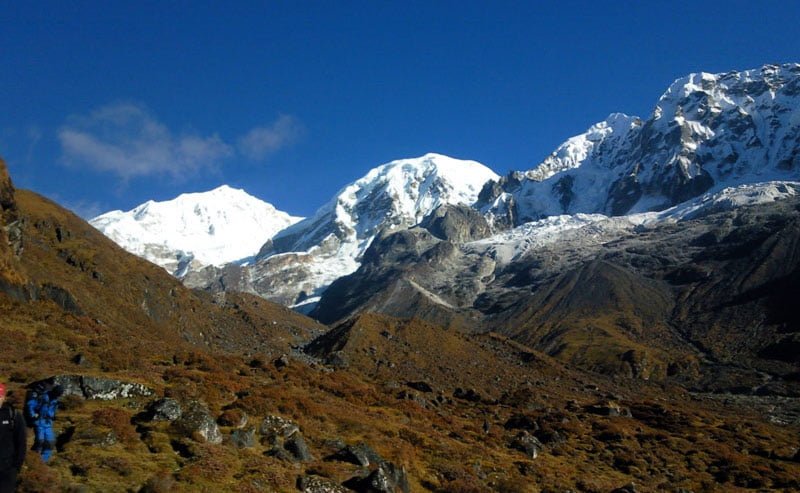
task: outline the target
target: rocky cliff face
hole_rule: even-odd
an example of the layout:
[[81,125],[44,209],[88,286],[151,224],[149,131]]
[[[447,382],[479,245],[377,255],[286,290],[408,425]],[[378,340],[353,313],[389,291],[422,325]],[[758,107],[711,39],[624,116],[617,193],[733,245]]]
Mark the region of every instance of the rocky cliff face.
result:
[[756,370],[769,373],[779,380],[799,370],[797,358],[785,349],[797,344],[797,316],[782,303],[786,293],[800,289],[797,224],[798,185],[777,183],[739,187],[665,212],[616,217],[580,215],[549,218],[484,239],[458,244],[443,240],[421,227],[378,238],[366,253],[360,270],[334,283],[324,295],[314,315],[329,323],[364,311],[419,318],[472,331],[495,331],[569,362],[598,372],[662,379],[669,374],[697,382],[702,364],[752,368],[737,375],[752,386],[760,385]]
[[617,215],[653,210],[661,210],[709,191],[718,191],[726,187],[770,180],[797,180],[800,176],[800,64],[767,65],[759,69],[721,74],[693,74],[675,81],[659,100],[652,114],[645,120],[620,114],[613,114],[584,133],[568,140],[542,162],[529,171],[512,174],[485,188],[480,206],[495,223],[514,226],[544,217],[561,214],[594,213]]
[[21,226],[15,195],[15,190],[4,161],[0,158],[0,282],[9,285],[19,284],[24,280],[18,269],[14,267],[23,247],[22,241]]

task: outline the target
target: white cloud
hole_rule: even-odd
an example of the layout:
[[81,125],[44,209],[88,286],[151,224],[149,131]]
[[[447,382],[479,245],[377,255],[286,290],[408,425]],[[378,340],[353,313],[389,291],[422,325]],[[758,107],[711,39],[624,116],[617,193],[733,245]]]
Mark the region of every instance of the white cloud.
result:
[[252,160],[257,161],[263,160],[276,151],[293,143],[302,136],[304,129],[302,125],[295,117],[288,115],[281,115],[275,122],[268,126],[256,127],[238,139],[237,144],[238,149],[243,155]]
[[126,179],[143,176],[166,175],[177,178],[206,169],[215,169],[226,159],[234,154],[233,148],[216,135],[204,137],[190,134],[175,135],[144,108],[135,104],[126,103],[105,106],[85,116],[73,116],[57,131],[66,163],[78,166],[87,166],[95,170],[112,172]]

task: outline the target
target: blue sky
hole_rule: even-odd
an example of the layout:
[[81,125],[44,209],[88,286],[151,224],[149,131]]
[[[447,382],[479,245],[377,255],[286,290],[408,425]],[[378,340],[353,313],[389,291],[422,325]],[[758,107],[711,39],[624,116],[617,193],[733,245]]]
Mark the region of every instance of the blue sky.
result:
[[86,217],[112,209],[127,210],[148,199],[165,200],[184,192],[205,191],[225,183],[243,189],[294,215],[310,215],[342,187],[383,162],[435,152],[480,161],[500,174],[532,167],[566,139],[616,111],[647,117],[660,95],[674,79],[698,71],[718,72],[755,68],[767,63],[800,62],[800,1],[726,1],[492,2],[424,1],[143,2],[5,2],[0,9],[0,154],[7,162],[16,185],[47,195]]

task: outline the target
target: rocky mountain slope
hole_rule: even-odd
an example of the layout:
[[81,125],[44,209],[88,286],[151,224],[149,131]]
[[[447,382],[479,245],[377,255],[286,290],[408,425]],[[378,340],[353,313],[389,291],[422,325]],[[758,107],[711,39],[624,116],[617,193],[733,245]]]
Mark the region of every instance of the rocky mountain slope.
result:
[[346,186],[327,204],[319,209],[313,216],[281,231],[262,247],[253,264],[243,268],[228,266],[222,269],[210,269],[187,277],[186,282],[191,286],[251,292],[286,305],[313,305],[330,283],[358,268],[364,251],[380,232],[411,227],[442,204],[474,204],[482,185],[498,176],[478,162],[459,160],[436,154],[428,154],[419,158],[394,161],[375,168],[362,178]]
[[[56,418],[57,453],[46,466],[31,452],[22,471],[18,491],[350,491],[417,492],[487,491],[520,492],[576,490],[601,493],[619,489],[689,491],[800,488],[800,456],[797,451],[797,399],[692,394],[668,381],[655,383],[638,378],[613,378],[568,367],[547,355],[497,333],[472,335],[436,324],[375,314],[357,316],[329,330],[314,321],[254,296],[191,292],[162,269],[125,252],[79,218],[34,193],[14,189],[0,161],[2,219],[0,334],[5,342],[0,374],[11,390],[10,400],[19,406],[26,385],[50,377],[68,389]],[[440,237],[473,243],[486,224],[469,225],[482,217],[466,207],[447,207],[421,222],[432,231],[425,241],[440,242],[432,261],[445,260],[452,249]],[[365,252],[365,265],[381,265],[369,251],[387,241],[402,246],[414,229],[385,235]],[[755,222],[770,231],[780,226],[771,212]],[[719,235],[725,248],[751,237]],[[403,248],[391,250],[401,266]],[[429,291],[430,306],[440,306]]]
[[[352,317],[354,313],[377,312],[395,316],[418,318],[472,332],[495,331],[566,362],[600,373],[659,380],[674,378],[702,387],[723,371],[729,376],[716,382],[716,387],[770,388],[779,394],[800,396],[796,378],[800,363],[791,351],[797,340],[796,316],[781,307],[786,293],[796,291],[800,261],[796,253],[800,183],[773,182],[732,188],[659,213],[648,213],[619,217],[584,215],[550,217],[491,237],[473,241],[436,234],[422,226],[381,237],[365,252],[363,264],[356,272],[333,283],[311,315],[327,323]],[[485,219],[477,214],[473,223],[485,228]]]
[[277,210],[270,204],[262,201],[240,190],[224,186],[202,193],[188,193],[171,200],[162,202],[149,201],[129,211],[111,211],[92,219],[90,223],[126,250],[165,268],[170,273],[181,278],[188,272],[209,265],[221,265],[242,260],[255,255],[263,244],[277,232],[302,219]]
[[480,206],[497,225],[516,226],[529,221],[560,214],[591,213],[619,215],[667,208],[709,191],[714,192],[730,186],[774,180],[800,180],[800,64],[764,65],[759,69],[719,74],[697,73],[676,80],[660,98],[648,119],[613,114],[584,133],[569,139],[538,165],[528,171],[514,173],[488,186],[482,193]]

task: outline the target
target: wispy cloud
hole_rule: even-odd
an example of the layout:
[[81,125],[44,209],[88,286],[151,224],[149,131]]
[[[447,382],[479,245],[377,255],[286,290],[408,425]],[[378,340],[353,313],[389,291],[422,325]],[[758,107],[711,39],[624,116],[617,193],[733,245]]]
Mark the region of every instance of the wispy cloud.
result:
[[142,176],[157,175],[166,175],[179,178],[189,173],[215,168],[234,153],[234,149],[216,135],[204,136],[189,134],[175,135],[144,108],[134,104],[125,103],[106,106],[94,111],[87,116],[72,116],[57,132],[65,160],[70,164],[89,167],[96,170],[112,172],[126,179]]
[[263,126],[254,128],[237,140],[237,149],[245,156],[254,161],[261,161],[265,159],[270,155],[282,148],[292,144],[300,138],[304,132],[304,128],[300,122],[294,117],[289,115],[282,115],[274,122],[268,126]]
[[75,200],[71,200],[64,197],[57,193],[49,194],[50,199],[60,204],[64,207],[87,221],[107,211],[108,207],[97,201],[83,200],[79,199]]
[[217,170],[227,161],[238,153],[253,161],[262,161],[278,150],[295,142],[303,133],[303,126],[294,116],[282,115],[269,125],[253,128],[235,141],[236,145],[229,144],[216,134],[205,136],[189,133],[176,134],[144,107],[134,103],[120,103],[102,107],[86,115],[72,115],[57,132],[64,160],[67,164],[116,174],[126,180],[146,176],[167,176],[178,179],[203,170]]

